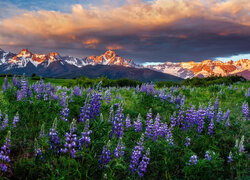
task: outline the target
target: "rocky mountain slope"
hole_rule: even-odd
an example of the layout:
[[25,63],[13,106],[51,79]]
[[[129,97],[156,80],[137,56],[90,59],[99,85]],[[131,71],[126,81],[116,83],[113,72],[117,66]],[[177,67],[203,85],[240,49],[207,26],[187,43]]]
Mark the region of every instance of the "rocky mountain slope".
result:
[[[224,76],[233,75],[241,75],[250,81],[250,60],[246,59],[242,59],[237,61],[231,61],[225,62],[219,61],[205,60],[201,62],[182,62],[178,63],[166,62],[163,64],[143,66],[135,63],[130,59],[121,58],[115,51],[109,50],[99,56],[92,56],[81,58],[77,58],[69,56],[62,56],[56,52],[51,52],[47,54],[36,54],[31,52],[27,49],[23,49],[17,54],[6,52],[0,49],[0,72],[3,73],[27,73],[25,74],[36,73],[44,76],[59,77],[67,77],[87,75],[94,74],[90,71],[97,67],[91,67],[99,65],[101,68],[112,72],[105,72],[98,68],[99,72],[95,72],[96,76],[100,76],[100,71],[105,75],[109,74],[111,78],[117,76],[113,73],[118,65],[120,69],[124,68],[129,72],[133,71],[125,68],[132,68],[136,71],[143,73],[142,71],[149,72],[148,69],[155,73],[157,73],[158,78],[162,72],[162,77],[166,78],[164,74],[175,76],[184,79],[195,77],[206,77],[214,75],[216,76],[220,75]],[[135,79],[140,79],[139,74],[135,73]],[[133,78],[133,77],[128,74],[127,77]],[[148,73],[144,73],[145,77]],[[126,75],[121,76],[126,78]],[[89,69],[89,73],[88,73],[87,69]],[[145,79],[149,79],[146,76]],[[152,79],[153,82],[156,79]]]
[[173,81],[181,81],[182,79],[178,77],[146,68],[135,64],[132,60],[128,60],[117,55],[114,51],[108,50],[103,55],[97,56],[93,56],[82,58],[76,58],[68,56],[62,56],[56,52],[52,52],[48,54],[34,54],[27,49],[24,49],[17,54],[7,53],[2,50],[0,52],[0,72],[3,74],[11,73],[12,74],[23,74],[30,75],[34,73],[45,77],[49,77],[72,78],[81,76],[94,77],[99,77],[106,76],[111,79],[126,78],[143,81],[143,82],[160,81],[170,80]]
[[175,63],[167,62],[163,64],[146,66],[148,67],[148,68],[160,71],[161,72],[171,74],[180,77],[184,79],[195,77],[204,77],[213,76],[211,75],[217,76],[222,75],[220,76],[237,75],[241,75],[247,79],[250,80],[250,60],[246,59],[240,59],[242,60],[235,61],[229,60],[231,61],[225,62],[219,61],[205,60],[199,63],[200,62],[192,62],[194,61],[188,62]]

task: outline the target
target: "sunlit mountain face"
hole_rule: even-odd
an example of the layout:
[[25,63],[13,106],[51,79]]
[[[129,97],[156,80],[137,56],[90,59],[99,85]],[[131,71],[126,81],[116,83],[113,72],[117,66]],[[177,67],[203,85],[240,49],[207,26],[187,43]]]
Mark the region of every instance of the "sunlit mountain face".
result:
[[[250,80],[250,60],[246,59],[242,59],[237,61],[232,61],[232,60],[225,62],[219,61],[205,60],[199,63],[194,61],[188,62],[172,63],[174,62],[166,62],[162,64],[150,65],[141,65],[136,63],[131,59],[124,58],[120,56],[113,50],[108,50],[102,54],[98,56],[94,55],[86,57],[78,58],[70,56],[63,56],[56,52],[51,52],[47,54],[36,54],[31,52],[27,49],[23,49],[17,54],[12,53],[1,50],[0,53],[0,67],[2,70],[2,72],[12,72],[13,70],[18,73],[29,67],[31,68],[30,72],[36,73],[38,69],[42,70],[50,69],[59,64],[68,70],[73,68],[80,71],[80,67],[81,68],[91,65],[91,66],[100,65],[108,66],[113,67],[117,66],[134,68],[134,70],[143,69],[149,69],[166,74],[168,74],[184,79],[195,77],[221,76],[236,75],[241,75],[246,78]],[[54,75],[58,76],[65,77],[61,71]],[[44,75],[49,76],[50,74],[45,74]]]

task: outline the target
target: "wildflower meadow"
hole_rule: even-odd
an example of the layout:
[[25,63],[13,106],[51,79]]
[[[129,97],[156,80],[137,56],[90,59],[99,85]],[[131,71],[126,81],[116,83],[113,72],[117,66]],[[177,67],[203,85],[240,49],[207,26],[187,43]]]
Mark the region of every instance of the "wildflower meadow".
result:
[[2,87],[0,109],[0,177],[18,179],[210,179],[249,179],[249,151],[250,119],[249,115],[250,95],[250,82],[238,82],[231,84],[214,84],[204,87],[199,86],[177,85],[159,88],[153,84],[141,84],[134,87],[121,87],[115,86],[103,87],[101,82],[88,87],[77,85],[69,87],[43,80],[33,81],[26,77],[14,77],[4,77]]

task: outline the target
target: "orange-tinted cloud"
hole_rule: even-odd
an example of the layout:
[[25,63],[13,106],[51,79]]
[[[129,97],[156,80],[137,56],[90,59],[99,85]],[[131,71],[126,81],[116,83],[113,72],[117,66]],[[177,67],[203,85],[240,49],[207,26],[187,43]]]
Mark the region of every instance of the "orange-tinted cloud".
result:
[[137,0],[138,1],[129,1],[120,7],[113,7],[112,4],[106,4],[105,6],[85,8],[79,4],[72,6],[72,13],[64,13],[53,11],[42,10],[35,12],[27,12],[22,15],[3,20],[0,27],[7,29],[11,32],[26,35],[32,34],[46,37],[50,36],[61,35],[77,32],[87,33],[92,31],[113,30],[119,29],[124,32],[127,32],[145,28],[150,29],[160,26],[164,26],[181,19],[195,17],[201,17],[209,19],[224,20],[230,22],[236,22],[245,25],[250,25],[250,18],[249,14],[250,4],[250,0],[231,0],[223,1],[207,0],[206,3],[202,0],[156,0],[150,3]]
[[95,49],[96,47],[100,42],[100,40],[96,39],[88,39],[84,41],[81,42],[85,45],[86,48],[90,48]]
[[117,44],[114,44],[106,46],[106,49],[109,50],[120,50],[125,48],[121,45]]
[[[103,49],[107,48],[128,50],[141,48],[142,49],[161,45],[169,48],[172,43],[174,49],[181,49],[175,47],[177,43],[173,41],[183,41],[184,44],[191,38],[193,45],[199,47],[198,43],[203,43],[204,34],[213,34],[225,37],[225,33],[241,36],[250,36],[250,16],[249,14],[250,4],[249,0],[177,0],[156,0],[149,2],[138,0],[128,0],[122,6],[113,6],[108,0],[104,5],[98,6],[91,6],[85,7],[79,4],[73,5],[70,13],[65,13],[54,11],[43,10],[35,11],[26,11],[21,15],[0,20],[0,46],[8,46],[12,41],[19,46],[26,45],[48,48],[53,47],[65,49],[69,47],[73,49],[79,49],[83,48],[90,49]],[[211,43],[209,38],[207,38],[207,44]],[[183,48],[191,45],[185,44]]]

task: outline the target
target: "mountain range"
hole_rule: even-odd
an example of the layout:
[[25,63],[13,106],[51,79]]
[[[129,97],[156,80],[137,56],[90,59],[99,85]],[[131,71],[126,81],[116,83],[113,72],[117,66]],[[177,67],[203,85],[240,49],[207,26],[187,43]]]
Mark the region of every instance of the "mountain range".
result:
[[221,75],[222,76],[236,75],[240,75],[244,77],[248,80],[250,80],[250,60],[246,59],[240,59],[242,60],[235,61],[229,60],[231,61],[225,62],[219,61],[205,60],[199,63],[200,62],[193,62],[195,61],[187,62],[182,62],[178,63],[166,62],[163,64],[145,66],[148,68],[157,70],[161,72],[171,74],[180,77],[184,79],[195,77],[200,77],[217,76]]
[[34,73],[45,77],[49,77],[72,78],[81,76],[96,77],[106,76],[111,79],[124,78],[128,78],[142,81],[144,82],[169,80],[174,81],[181,81],[179,80],[195,77],[205,77],[213,75],[220,75],[225,76],[238,74],[250,80],[250,60],[246,59],[242,59],[238,61],[231,61],[225,62],[219,61],[205,60],[201,62],[179,62],[181,63],[166,62],[163,64],[145,66],[134,63],[133,60],[120,57],[115,51],[109,50],[99,56],[92,56],[81,58],[77,58],[69,56],[61,56],[58,52],[53,52],[46,54],[36,54],[31,52],[27,49],[23,49],[17,54],[9,52],[6,52],[0,48],[0,73],[5,74],[9,73],[14,74],[24,74],[30,75]]
[[103,55],[97,56],[93,56],[82,58],[77,58],[69,56],[61,56],[58,52],[53,52],[46,54],[34,54],[27,49],[23,49],[17,54],[6,52],[0,49],[0,73],[5,74],[17,74],[21,75],[24,73],[29,76],[34,73],[40,76],[47,77],[68,78],[72,78],[76,77],[85,76],[92,78],[102,77],[105,76],[111,79],[127,78],[137,80],[144,82],[159,81],[173,81],[177,82],[182,80],[182,78],[160,72],[158,71],[152,70],[136,64],[131,60],[120,57],[115,52],[110,50],[106,51]]

